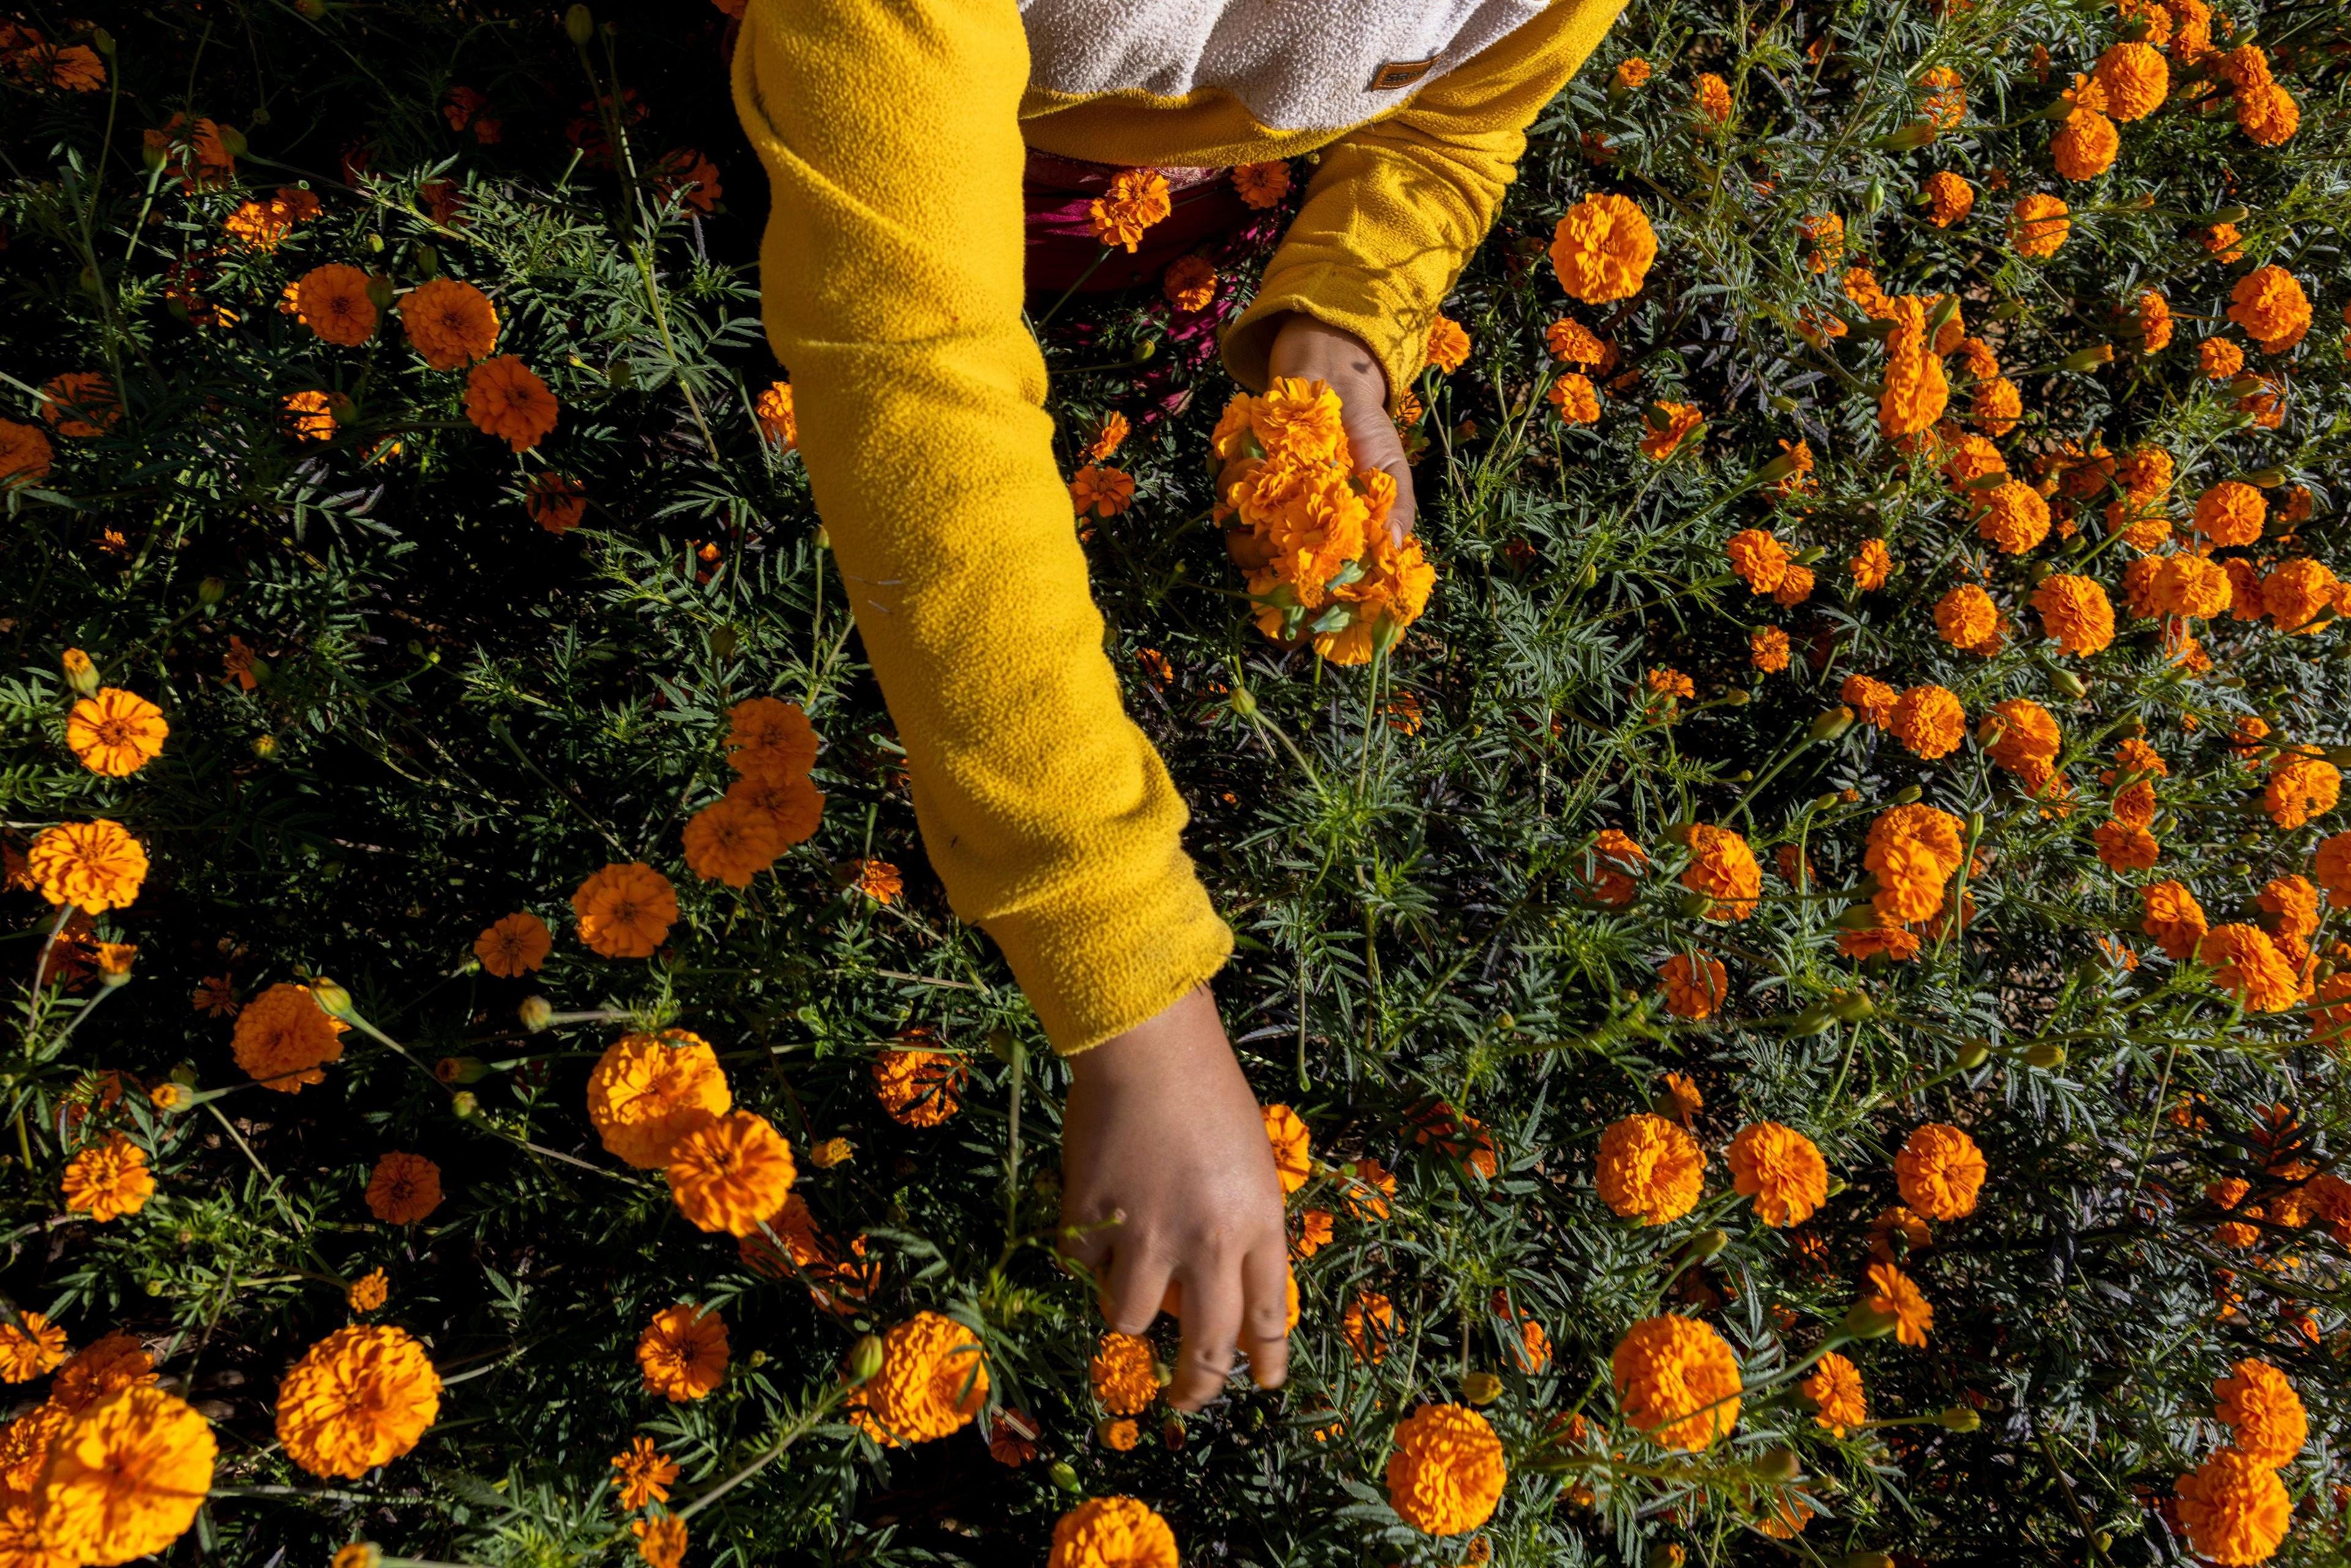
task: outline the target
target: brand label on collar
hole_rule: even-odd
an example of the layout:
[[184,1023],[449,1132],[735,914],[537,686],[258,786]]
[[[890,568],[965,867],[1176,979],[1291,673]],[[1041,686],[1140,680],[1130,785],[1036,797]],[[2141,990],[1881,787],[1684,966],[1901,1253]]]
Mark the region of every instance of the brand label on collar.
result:
[[1437,63],[1437,57],[1431,56],[1416,61],[1390,61],[1379,66],[1372,78],[1368,90],[1376,91],[1393,90],[1411,86],[1426,76]]

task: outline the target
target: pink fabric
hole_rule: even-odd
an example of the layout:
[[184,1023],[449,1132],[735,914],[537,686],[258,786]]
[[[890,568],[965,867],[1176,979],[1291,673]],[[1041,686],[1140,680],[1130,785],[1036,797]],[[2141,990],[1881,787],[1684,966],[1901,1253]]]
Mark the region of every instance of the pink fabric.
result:
[[1114,248],[1106,258],[1091,225],[1090,203],[1107,191],[1119,168],[1067,159],[1032,151],[1024,172],[1023,191],[1026,217],[1026,286],[1030,291],[1057,294],[1072,287],[1090,294],[1158,284],[1167,266],[1183,255],[1224,239],[1261,215],[1244,204],[1223,168],[1173,168],[1157,170],[1170,186],[1171,214],[1147,230],[1133,256]]

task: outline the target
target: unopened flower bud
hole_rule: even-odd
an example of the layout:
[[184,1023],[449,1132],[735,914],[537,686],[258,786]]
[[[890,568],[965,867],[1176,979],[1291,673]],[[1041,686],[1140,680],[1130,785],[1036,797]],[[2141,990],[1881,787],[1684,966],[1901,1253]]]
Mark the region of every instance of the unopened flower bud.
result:
[[867,1333],[860,1338],[852,1348],[849,1361],[849,1374],[853,1384],[863,1385],[878,1375],[883,1364],[885,1354],[883,1342],[877,1335]]
[[1876,1016],[1876,1009],[1871,998],[1861,991],[1840,992],[1831,999],[1830,1008],[1836,1017],[1845,1022],[1858,1022]]
[[[1896,152],[1914,151],[1932,141],[1937,134],[1935,127],[1926,121],[1916,121],[1874,139],[1868,145],[1878,150]],[[1884,201],[1881,192],[1879,204]]]
[[247,154],[248,148],[246,137],[239,130],[232,125],[223,123],[215,125],[215,136],[222,149],[233,157],[241,157]]
[[849,1162],[854,1155],[854,1145],[845,1138],[836,1137],[820,1141],[813,1145],[809,1151],[808,1163],[816,1169],[830,1169]]
[[310,987],[311,994],[322,1009],[330,1015],[340,1017],[350,1014],[352,1009],[352,1000],[347,990],[339,984],[324,977],[313,978]]
[[1231,707],[1245,719],[1254,720],[1258,716],[1259,706],[1253,695],[1247,687],[1237,684],[1231,691]]
[[533,996],[522,1001],[517,1010],[518,1017],[525,1030],[535,1034],[550,1026],[553,1014],[552,1006],[543,996]]
[[1960,1048],[1955,1058],[1958,1066],[1964,1071],[1972,1071],[1981,1066],[1989,1059],[1990,1050],[1988,1043],[1979,1039],[1968,1042]]
[[2063,369],[2074,371],[2087,371],[2112,361],[2115,357],[2113,346],[2108,343],[2103,343],[2077,350],[2064,357],[2060,362]]
[[1827,1006],[1817,1002],[1808,1006],[1794,1016],[1788,1027],[1791,1037],[1802,1037],[1817,1034],[1831,1027],[1835,1016]]
[[1723,705],[1735,707],[1746,706],[1751,699],[1750,693],[1745,688],[1734,687],[1725,691],[1720,700]]
[[2283,469],[2272,465],[2245,476],[2246,482],[2255,486],[2262,488],[2274,488],[2283,484],[2286,476]]
[[1949,1430],[1958,1433],[1972,1432],[1981,1427],[1980,1417],[1977,1411],[1966,1406],[1953,1406],[1942,1411],[1937,1417],[1938,1424]]
[[1843,1326],[1856,1337],[1864,1339],[1880,1338],[1892,1332],[1897,1325],[1894,1315],[1873,1306],[1865,1301],[1857,1302],[1844,1314]]
[[471,1120],[479,1113],[478,1098],[472,1090],[461,1090],[451,1097],[451,1108],[453,1114],[460,1120]]
[[1179,1452],[1186,1446],[1186,1433],[1181,1417],[1171,1412],[1163,1423],[1161,1433],[1163,1445],[1169,1452]]
[[110,32],[101,26],[93,29],[90,37],[92,47],[103,57],[112,57],[116,51],[116,42]]
[[101,684],[101,676],[94,663],[85,652],[77,648],[68,648],[61,656],[60,663],[63,676],[68,687],[78,695],[87,697],[95,695]]
[[1080,1490],[1080,1481],[1073,1467],[1065,1460],[1056,1460],[1048,1467],[1048,1477],[1054,1486],[1066,1492],[1075,1494]]
[[2241,204],[2232,204],[2215,210],[2210,216],[2210,221],[2214,224],[2231,224],[2242,222],[2249,214],[2249,209]]
[[1912,784],[1896,792],[1891,799],[1893,804],[1900,805],[1915,803],[1920,800],[1923,792],[1919,785]]
[[441,1058],[434,1067],[434,1077],[444,1085],[465,1085],[479,1082],[487,1073],[487,1067],[477,1058],[467,1055]]
[[1883,1552],[1856,1552],[1846,1555],[1843,1561],[1843,1568],[1895,1568],[1894,1559]]
[[210,576],[202,580],[198,586],[197,594],[198,603],[207,609],[219,605],[225,600],[228,587],[224,580],[216,576]]
[[1849,706],[1841,705],[1818,716],[1811,725],[1808,733],[1811,739],[1816,741],[1830,741],[1838,738],[1849,730],[1857,716]]
[[1688,1244],[1689,1256],[1699,1261],[1708,1260],[1718,1256],[1729,1247],[1730,1239],[1721,1228],[1711,1228],[1693,1236]]
[[2052,685],[2065,696],[2077,699],[2085,695],[2088,688],[2085,682],[2071,671],[2058,670],[2052,677]]
[[1463,1375],[1458,1385],[1463,1399],[1472,1406],[1483,1406],[1492,1404],[1502,1393],[1503,1385],[1499,1377],[1491,1372],[1473,1371]]
[[1783,1484],[1797,1479],[1802,1473],[1801,1462],[1796,1453],[1788,1448],[1774,1448],[1760,1457],[1754,1463],[1754,1472],[1760,1480]]
[[2067,1059],[2067,1054],[2063,1045],[2043,1041],[2032,1045],[2022,1053],[2022,1059],[2032,1066],[2045,1070],[2053,1070],[2064,1064]]
[[594,36],[595,25],[590,10],[584,4],[573,4],[566,11],[563,20],[565,33],[575,47],[584,48]]

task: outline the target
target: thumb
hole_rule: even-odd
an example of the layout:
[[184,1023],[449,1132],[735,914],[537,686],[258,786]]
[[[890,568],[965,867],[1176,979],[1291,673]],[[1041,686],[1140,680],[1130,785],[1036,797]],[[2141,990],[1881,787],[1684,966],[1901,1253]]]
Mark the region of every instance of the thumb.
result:
[[1384,406],[1374,404],[1366,409],[1358,405],[1343,405],[1343,422],[1357,468],[1376,468],[1387,472],[1395,482],[1396,495],[1387,520],[1394,544],[1400,546],[1411,537],[1416,517],[1416,501],[1412,473],[1400,435]]

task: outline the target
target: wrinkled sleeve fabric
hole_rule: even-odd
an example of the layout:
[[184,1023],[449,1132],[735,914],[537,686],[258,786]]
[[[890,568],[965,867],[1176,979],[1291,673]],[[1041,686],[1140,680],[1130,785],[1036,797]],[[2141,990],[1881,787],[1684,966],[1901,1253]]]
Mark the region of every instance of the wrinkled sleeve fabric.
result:
[[1428,331],[1468,257],[1489,229],[1525,147],[1525,129],[1581,67],[1621,10],[1625,0],[1555,0],[1544,12],[1433,84],[1395,112],[1360,127],[1324,150],[1296,217],[1267,268],[1259,296],[1228,332],[1222,350],[1228,367],[1246,387],[1263,389],[1274,334],[1283,315],[1299,311],[1352,333],[1370,347],[1386,372],[1392,400],[1399,398],[1423,364]]
[[1023,321],[1023,148],[1016,117],[1029,63],[1016,0],[750,0],[735,60],[734,89],[738,112],[769,175],[773,202],[760,256],[764,324],[794,386],[801,453],[865,648],[904,743],[925,846],[958,915],[982,926],[1000,947],[1058,1051],[1078,1052],[1156,1014],[1217,970],[1232,945],[1179,842],[1186,811],[1153,746],[1125,714],[1044,412],[1045,364]]

